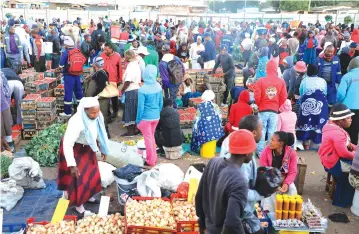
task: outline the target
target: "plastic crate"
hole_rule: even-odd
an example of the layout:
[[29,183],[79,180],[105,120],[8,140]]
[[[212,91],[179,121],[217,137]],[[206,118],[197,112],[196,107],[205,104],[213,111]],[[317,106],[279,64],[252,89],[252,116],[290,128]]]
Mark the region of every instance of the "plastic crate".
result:
[[[43,226],[48,224],[51,222],[47,221],[34,221],[37,220],[33,217],[31,217],[27,219],[26,225],[26,229],[28,229],[29,225],[43,225]],[[66,221],[74,221],[74,222],[76,226],[77,217],[75,216],[69,215],[65,215],[63,220]]]
[[[176,226],[177,233],[184,234],[198,234],[199,232],[199,228],[198,221],[194,220],[190,221],[176,221],[177,227]],[[173,202],[178,200],[183,201],[187,201],[187,199],[185,198],[180,198],[179,199],[178,194],[172,194],[171,197],[171,202],[173,207]]]
[[[173,234],[177,233],[176,230],[172,229],[159,228],[155,227],[148,227],[131,225],[127,225],[126,214],[126,204],[125,206],[125,226],[127,231],[125,232],[128,234]],[[131,198],[134,200],[142,201],[145,200],[152,200],[155,198],[151,197],[140,197],[136,196]],[[170,199],[165,198],[161,198],[162,200],[170,202]]]
[[18,232],[23,229],[24,231],[26,227],[26,223],[10,223],[8,224],[3,224],[2,227],[2,233],[9,233]]
[[22,130],[22,125],[20,124],[14,124],[16,125],[12,126],[12,130],[13,134],[15,132],[21,132]]
[[37,110],[41,110],[46,111],[52,110],[54,107],[55,109],[56,99],[55,97],[45,97],[47,98],[42,98],[38,99],[36,103],[37,105]]

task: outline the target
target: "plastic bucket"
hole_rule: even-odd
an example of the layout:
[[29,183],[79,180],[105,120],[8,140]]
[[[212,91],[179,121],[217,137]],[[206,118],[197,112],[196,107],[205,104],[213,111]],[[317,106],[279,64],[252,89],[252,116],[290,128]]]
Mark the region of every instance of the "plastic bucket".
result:
[[127,194],[133,189],[137,188],[137,177],[132,181],[130,182],[124,179],[121,179],[115,176],[115,180],[117,184],[118,198],[119,203],[123,205],[124,205],[124,201],[121,197],[122,195]]
[[200,149],[200,156],[206,158],[210,158],[208,159],[215,157],[216,153],[216,140],[214,140],[209,142],[208,142],[202,145]]

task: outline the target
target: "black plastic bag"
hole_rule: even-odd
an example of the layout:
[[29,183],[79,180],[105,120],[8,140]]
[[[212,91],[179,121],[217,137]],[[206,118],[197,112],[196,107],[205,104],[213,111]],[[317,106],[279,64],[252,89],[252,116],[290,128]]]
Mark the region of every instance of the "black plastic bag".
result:
[[270,196],[277,191],[278,187],[282,185],[282,179],[280,171],[276,168],[270,167],[259,167],[257,170],[257,177],[255,187],[255,189],[261,196],[268,197]]

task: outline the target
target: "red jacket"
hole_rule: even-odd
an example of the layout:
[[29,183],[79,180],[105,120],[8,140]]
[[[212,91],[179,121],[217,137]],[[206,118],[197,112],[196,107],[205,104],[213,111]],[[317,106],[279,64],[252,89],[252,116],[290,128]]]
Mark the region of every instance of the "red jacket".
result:
[[[283,183],[288,185],[293,184],[297,174],[297,158],[296,151],[294,151],[291,147],[287,146],[285,148],[285,154],[283,158],[282,166],[282,170],[279,168],[285,177]],[[266,147],[260,156],[260,166],[272,167],[272,161],[273,157],[272,150],[268,147],[270,146],[266,146]]]
[[[325,168],[330,169],[334,167],[340,158],[348,159],[353,160],[356,148],[356,146],[350,142],[350,138],[346,131],[335,124],[331,120],[323,127],[322,134],[322,142],[318,152],[322,164]],[[350,152],[347,147],[349,145],[354,149]]]
[[239,98],[237,103],[233,104],[231,107],[229,119],[229,124],[230,122],[231,126],[238,128],[240,120],[245,116],[252,114],[252,109],[248,103],[249,103],[250,97],[248,90],[243,90],[240,94]]
[[119,53],[115,52],[110,56],[107,56],[103,51],[100,56],[104,59],[104,68],[109,74],[109,82],[116,82],[116,84],[118,84],[122,82],[122,78],[123,74],[121,62],[121,57]]
[[287,94],[286,85],[284,80],[278,77],[277,70],[278,65],[275,61],[271,59],[267,64],[266,68],[267,72],[267,76],[259,79],[256,83],[255,88],[254,94],[255,102],[258,106],[259,112],[272,111],[278,113],[279,107],[284,103],[287,98]]

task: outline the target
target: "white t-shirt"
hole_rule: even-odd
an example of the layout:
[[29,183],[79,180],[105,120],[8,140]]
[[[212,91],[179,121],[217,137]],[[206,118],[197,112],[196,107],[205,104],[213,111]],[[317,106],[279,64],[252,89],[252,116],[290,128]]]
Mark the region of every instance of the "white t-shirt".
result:
[[127,89],[126,88],[125,92],[138,89],[140,88],[141,78],[141,70],[138,60],[128,63],[126,70],[124,74],[124,79],[125,83],[127,81],[131,82]]

